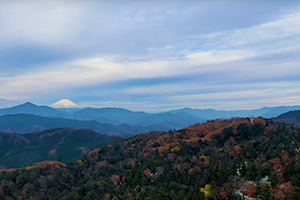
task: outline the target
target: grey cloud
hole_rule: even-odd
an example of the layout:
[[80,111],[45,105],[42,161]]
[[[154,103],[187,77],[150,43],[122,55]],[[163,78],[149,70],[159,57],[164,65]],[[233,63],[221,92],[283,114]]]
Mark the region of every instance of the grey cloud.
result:
[[[0,48],[0,98],[27,100],[39,99],[38,103],[46,102],[50,104],[59,99],[67,97],[86,105],[99,105],[102,101],[106,105],[122,105],[132,108],[165,109],[184,106],[230,108],[234,106],[260,106],[268,101],[272,104],[287,102],[297,102],[294,97],[300,95],[296,89],[299,85],[297,78],[300,74],[298,57],[300,36],[299,26],[298,1],[263,1],[225,1],[166,1],[162,3],[158,1],[92,1],[84,3],[78,1],[71,5],[66,1],[61,3],[48,1],[33,5],[30,0],[22,4],[0,2],[0,26],[5,28],[0,30],[0,40],[3,44]],[[260,96],[251,97],[252,93],[245,93],[242,99],[238,94],[245,91],[259,92],[268,90]],[[228,95],[227,99],[215,97],[207,99],[212,94]],[[188,96],[184,99],[176,99],[175,96]],[[287,93],[281,92],[288,89],[292,89]]]

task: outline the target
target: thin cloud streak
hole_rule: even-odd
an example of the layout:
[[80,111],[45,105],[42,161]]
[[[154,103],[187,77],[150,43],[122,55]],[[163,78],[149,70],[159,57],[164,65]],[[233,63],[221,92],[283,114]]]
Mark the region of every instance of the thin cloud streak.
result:
[[[35,5],[26,3],[18,4],[10,4],[0,16],[0,36],[0,40],[4,45],[0,48],[0,52],[5,52],[21,45],[25,52],[32,45],[36,45],[36,53],[40,49],[52,60],[45,60],[50,64],[44,64],[41,59],[32,60],[8,70],[7,66],[17,66],[13,59],[0,58],[0,98],[19,101],[39,99],[38,102],[49,104],[65,95],[83,105],[96,105],[125,106],[135,109],[143,108],[149,111],[189,106],[203,108],[211,107],[220,109],[258,107],[279,104],[300,104],[295,97],[299,95],[299,83],[292,78],[300,75],[298,54],[300,50],[300,16],[298,7],[282,11],[283,14],[265,18],[256,19],[243,25],[237,18],[234,26],[209,25],[202,17],[215,15],[215,13],[207,13],[206,8],[213,6],[217,11],[222,3],[216,3],[200,5],[180,2],[176,4],[156,4],[150,10],[146,9],[147,3],[113,4],[107,2],[86,4],[74,4],[70,9],[66,9],[69,4],[65,2],[55,5],[48,2]],[[134,84],[118,86],[113,84],[136,80]],[[187,77],[185,81],[167,81],[171,78]],[[143,84],[143,80],[153,79],[149,84]],[[92,12],[98,9],[107,11],[102,13]],[[60,56],[52,55],[51,51],[59,52]],[[154,79],[166,80],[158,84]],[[15,59],[21,58],[22,54],[17,54]],[[18,13],[17,17],[8,13]],[[198,14],[201,9],[205,15]],[[134,8],[138,8],[138,12],[134,13]],[[49,25],[42,29],[44,23]],[[235,4],[238,8],[242,4]],[[34,13],[29,13],[34,8]],[[45,9],[49,4],[49,10]],[[40,19],[35,17],[41,15]],[[81,94],[85,96],[85,101]]]

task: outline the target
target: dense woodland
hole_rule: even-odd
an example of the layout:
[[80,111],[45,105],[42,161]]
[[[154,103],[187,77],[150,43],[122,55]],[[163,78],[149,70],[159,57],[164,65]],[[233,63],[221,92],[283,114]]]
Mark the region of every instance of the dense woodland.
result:
[[300,199],[300,128],[259,118],[252,119],[238,118],[227,120],[215,120],[202,124],[198,124],[177,131],[161,132],[154,132],[129,138],[103,148],[95,149],[82,158],[67,164],[55,161],[47,161],[23,168],[2,171],[0,177],[0,199],[8,200],[23,199],[37,200],[50,199],[70,200],[119,199],[137,200],[148,199],[160,200],[230,199]]
[[46,160],[53,160],[65,162],[69,162],[79,158],[95,148],[104,146],[107,144],[121,139],[120,137],[103,135],[88,129],[80,129],[61,128],[57,129],[52,129],[39,132],[24,134],[19,134],[8,132],[0,132],[0,169],[23,167],[30,165],[34,163]]

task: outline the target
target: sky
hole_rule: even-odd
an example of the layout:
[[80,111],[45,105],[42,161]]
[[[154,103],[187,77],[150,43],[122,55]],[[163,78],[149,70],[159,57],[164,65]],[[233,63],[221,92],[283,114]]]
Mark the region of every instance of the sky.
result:
[[0,0],[0,107],[6,107],[29,101],[41,105],[49,105],[61,99],[70,99],[81,107],[116,107],[153,112],[157,112],[185,107],[200,108],[210,108],[222,110],[251,109],[267,106],[300,105],[300,0],[220,0],[204,1],[168,0],[164,1],[148,0],[121,0],[77,1],[66,0],[40,1],[36,0],[12,1]]

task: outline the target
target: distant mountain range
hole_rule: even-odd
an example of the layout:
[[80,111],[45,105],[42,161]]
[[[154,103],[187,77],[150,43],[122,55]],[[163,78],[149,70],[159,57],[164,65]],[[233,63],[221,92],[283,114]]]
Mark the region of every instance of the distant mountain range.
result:
[[135,112],[128,110],[120,108],[85,108],[75,112],[72,116],[73,118],[83,120],[94,120],[100,122],[115,124],[126,124],[142,126],[160,125],[164,125],[165,127],[169,127],[169,129],[176,129],[184,127],[193,124],[206,121],[195,116],[191,114],[185,113],[177,113],[165,112],[161,113],[153,114],[142,112]]
[[144,127],[140,126],[134,126],[126,124],[118,125],[100,123],[96,121],[81,121],[73,119],[56,118],[44,117],[31,114],[15,114],[9,115],[0,116],[0,131],[5,132],[27,133],[31,132],[42,131],[47,129],[60,128],[73,128],[80,129],[87,128],[106,135],[117,135],[123,137],[127,137],[135,135],[139,133],[146,133],[151,131],[160,130],[168,130],[168,128],[160,126],[148,126]]
[[[300,106],[290,106],[268,107],[264,107],[260,109],[250,110],[238,110],[228,111],[209,109],[196,109],[186,108],[153,114],[151,113],[131,111],[126,109],[118,108],[69,108],[57,109],[46,106],[38,106],[29,102],[10,108],[0,109],[0,131],[8,131],[24,133],[25,132],[44,130],[50,128],[66,127],[75,128],[88,128],[104,134],[118,134],[124,136],[128,136],[140,133],[145,133],[150,131],[179,129],[193,124],[205,122],[205,121],[215,119],[225,119],[235,117],[249,117],[247,116],[271,118],[290,111],[296,110],[300,110]],[[20,114],[28,114],[26,115],[18,115]]]
[[[70,119],[75,120],[85,120],[97,122],[103,124],[108,124],[118,126],[124,126],[135,129],[142,133],[151,131],[156,130],[168,130],[181,128],[189,125],[197,123],[206,121],[190,114],[182,113],[174,113],[168,112],[153,114],[142,112],[136,112],[120,108],[90,108],[76,109],[72,108],[56,109],[51,107],[43,106],[38,106],[29,102],[10,108],[0,109],[0,116],[20,114],[30,114],[39,116],[43,117],[58,118]],[[58,125],[52,124],[56,127],[60,127]],[[82,127],[71,127],[74,128],[84,128]],[[92,128],[93,130],[98,131],[100,130]],[[21,132],[28,132],[28,129]],[[19,115],[19,122],[21,119]],[[91,128],[90,126],[85,128]],[[50,128],[55,128],[53,127],[47,127]],[[107,132],[104,134],[108,134]],[[14,130],[19,131],[21,130]]]
[[48,117],[64,117],[68,118],[69,117],[67,113],[61,111],[47,106],[38,106],[29,102],[13,107],[9,108],[0,109],[0,116],[12,114],[30,114]]
[[121,139],[120,137],[114,137],[103,135],[87,129],[77,129],[61,128],[59,129],[55,129],[39,132],[26,134],[6,133],[0,133],[0,168],[21,167],[45,160],[56,160],[66,162],[74,160],[80,157],[96,147],[100,147]]
[[296,110],[300,110],[300,106],[296,105],[298,106],[288,106],[268,107],[264,107],[259,109],[249,110],[234,110],[228,111],[209,109],[197,109],[185,108],[176,110],[168,111],[171,113],[177,113],[175,114],[181,113],[185,113],[193,115],[197,117],[205,120],[220,119],[226,119],[234,117],[247,117],[251,116],[256,117],[260,117],[269,118],[276,117],[282,114],[287,112]]

